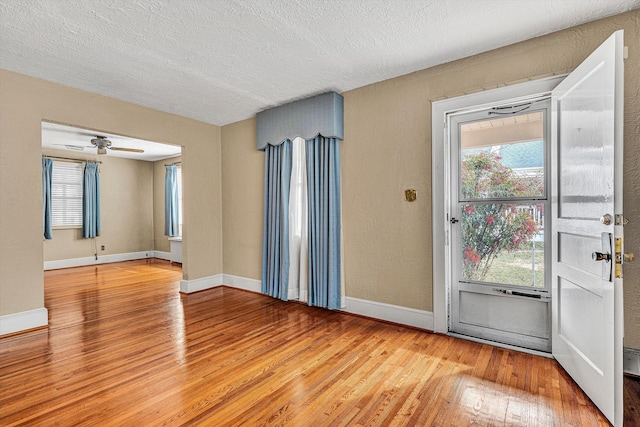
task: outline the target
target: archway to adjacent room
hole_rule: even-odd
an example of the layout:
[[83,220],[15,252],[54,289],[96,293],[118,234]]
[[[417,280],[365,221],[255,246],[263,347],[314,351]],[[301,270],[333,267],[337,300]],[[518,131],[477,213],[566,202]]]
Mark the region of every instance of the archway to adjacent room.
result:
[[[127,137],[114,133],[42,121],[42,146],[43,157],[51,158],[54,166],[52,239],[44,241],[43,245],[45,270],[145,258],[159,258],[181,263],[182,225],[181,157],[182,147],[173,145]],[[93,238],[82,238],[82,183],[83,167],[86,162],[98,162],[100,181],[100,203],[101,229],[99,235]],[[165,235],[164,217],[165,165],[175,165],[177,170],[177,182],[179,227],[169,236]],[[178,254],[170,249],[178,245]]]

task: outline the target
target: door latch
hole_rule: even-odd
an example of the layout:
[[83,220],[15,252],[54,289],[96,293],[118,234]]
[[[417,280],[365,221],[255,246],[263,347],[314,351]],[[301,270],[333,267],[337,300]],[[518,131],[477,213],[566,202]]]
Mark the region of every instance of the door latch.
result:
[[615,278],[623,278],[623,271],[622,265],[627,262],[630,262],[634,260],[634,253],[623,253],[623,238],[615,238]]
[[[612,233],[601,233],[601,238],[602,252],[592,252],[592,259],[595,261],[603,261],[602,266],[602,280],[612,281],[612,244],[611,240],[612,238]],[[617,254],[616,257],[616,276],[618,272],[617,264]]]
[[453,217],[452,217],[450,221],[451,224],[454,224],[459,222],[459,220]]

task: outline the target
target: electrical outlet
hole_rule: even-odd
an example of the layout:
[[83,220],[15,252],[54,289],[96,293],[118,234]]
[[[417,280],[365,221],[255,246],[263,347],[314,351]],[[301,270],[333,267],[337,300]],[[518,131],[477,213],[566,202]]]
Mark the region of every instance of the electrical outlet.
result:
[[101,245],[101,251],[104,251],[105,249],[105,245]]

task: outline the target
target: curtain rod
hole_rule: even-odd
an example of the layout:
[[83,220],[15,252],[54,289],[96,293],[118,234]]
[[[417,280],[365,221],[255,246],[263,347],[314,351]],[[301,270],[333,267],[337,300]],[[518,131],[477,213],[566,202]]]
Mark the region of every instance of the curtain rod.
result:
[[170,166],[177,165],[181,164],[181,161],[177,161],[179,162],[176,162],[168,164],[163,164],[166,166]]
[[70,158],[55,156],[46,155],[42,155],[42,157],[47,158],[55,159],[64,161],[81,163],[88,162],[92,162],[100,164],[102,164],[102,161],[86,160]]

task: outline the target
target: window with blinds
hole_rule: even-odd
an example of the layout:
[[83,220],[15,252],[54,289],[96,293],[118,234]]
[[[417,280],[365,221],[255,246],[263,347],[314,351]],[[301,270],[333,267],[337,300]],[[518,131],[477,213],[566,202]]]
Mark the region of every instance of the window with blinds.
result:
[[183,207],[182,176],[182,172],[181,167],[179,164],[176,168],[177,187],[178,193],[178,213],[179,231],[179,235],[182,236],[183,212]]
[[71,162],[53,161],[52,168],[52,191],[51,195],[52,205],[52,227],[82,227],[82,207],[83,185],[83,167],[82,163]]

